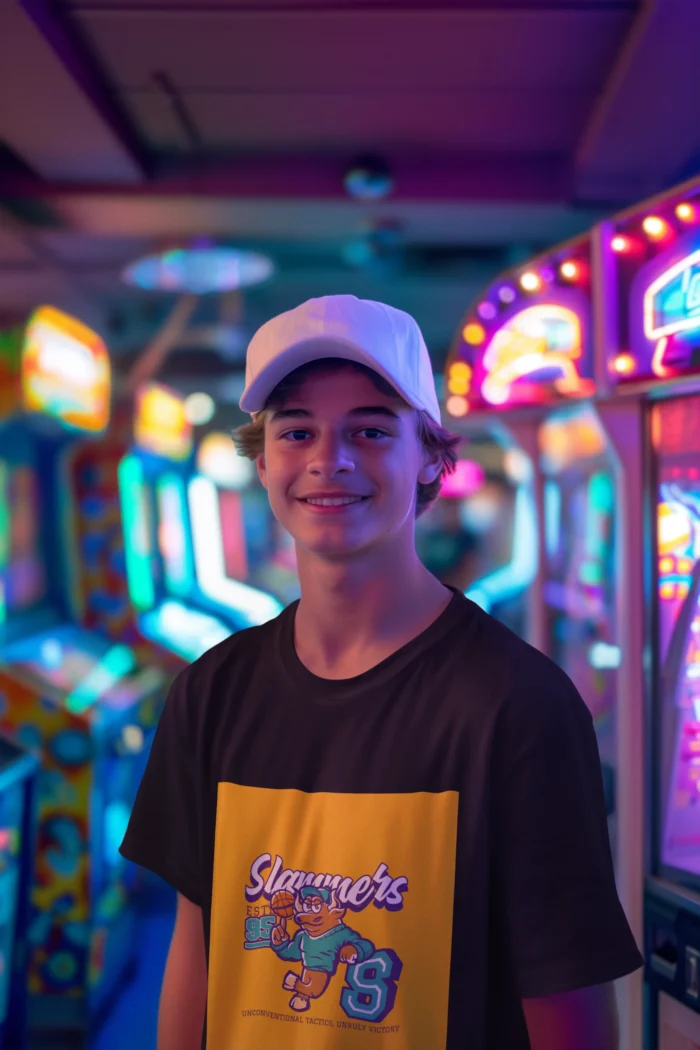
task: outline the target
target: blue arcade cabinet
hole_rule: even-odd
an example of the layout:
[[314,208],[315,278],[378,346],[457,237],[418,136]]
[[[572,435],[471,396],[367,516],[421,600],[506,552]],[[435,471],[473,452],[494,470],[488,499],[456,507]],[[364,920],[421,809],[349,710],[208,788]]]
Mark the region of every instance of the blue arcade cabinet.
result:
[[127,577],[130,597],[141,633],[160,647],[178,656],[185,664],[193,661],[214,645],[239,630],[263,623],[279,614],[284,606],[274,596],[225,574],[223,546],[206,544],[211,571],[203,571],[201,559],[195,565],[195,541],[193,535],[192,500],[197,500],[194,510],[198,522],[203,508],[208,525],[217,528],[210,502],[216,495],[208,484],[190,486],[194,473],[192,425],[188,422],[183,399],[162,384],[148,383],[138,393],[135,412],[134,447],[119,465],[119,480],[124,528]]
[[0,736],[0,1050],[22,1050],[26,1044],[27,1028],[27,938],[29,918],[29,897],[35,847],[37,782],[38,762],[36,758],[4,737]]
[[0,375],[0,560],[0,732],[40,757],[37,848],[33,858],[27,948],[30,1029],[69,1034],[72,1046],[85,1045],[91,1030],[129,973],[136,958],[135,870],[118,853],[168,685],[161,669],[142,662],[130,647],[77,625],[71,619],[66,580],[68,574],[63,539],[66,493],[61,483],[61,458],[74,441],[99,440],[109,418],[109,357],[101,339],[75,319],[44,306],[32,316],[15,355],[8,351]]

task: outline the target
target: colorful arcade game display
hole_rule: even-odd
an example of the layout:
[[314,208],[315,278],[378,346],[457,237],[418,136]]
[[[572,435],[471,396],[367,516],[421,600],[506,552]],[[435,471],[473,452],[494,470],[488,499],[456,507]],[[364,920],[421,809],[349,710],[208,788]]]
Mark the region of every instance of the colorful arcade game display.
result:
[[504,449],[487,435],[472,435],[459,451],[455,472],[444,479],[438,499],[428,512],[417,519],[416,546],[421,560],[440,581],[463,592],[521,636],[526,633],[526,612],[525,591],[517,582],[523,567],[519,551],[532,552],[536,547],[525,482],[529,476],[529,462],[515,450]]
[[[579,689],[595,720],[607,791],[608,811],[620,896],[636,936],[642,935],[642,818],[639,799],[642,790],[641,681],[635,669],[642,664],[642,631],[634,634],[625,603],[629,597],[641,607],[642,591],[637,585],[642,556],[636,460],[625,464],[626,441],[635,439],[634,415],[598,400],[602,389],[600,303],[606,294],[598,262],[598,231],[593,231],[507,272],[489,286],[466,315],[447,363],[447,411],[465,431],[490,425],[494,433],[505,432],[533,464],[532,478],[527,490],[532,502],[529,601],[529,641],[560,662]],[[618,998],[623,1048],[635,1050],[641,1045],[641,982],[637,976],[620,983]]]
[[[216,527],[218,496],[215,484],[203,476],[193,479],[193,429],[186,416],[184,400],[169,388],[150,382],[139,391],[135,408],[134,447],[120,463],[119,477],[126,550],[126,566],[130,597],[143,635],[188,663],[237,630],[262,623],[276,616],[283,607],[273,596],[228,575],[224,542],[234,542]],[[194,545],[192,506],[200,529],[196,553]],[[211,538],[214,529],[216,545],[202,548],[202,536]],[[188,499],[188,483],[197,483]],[[228,552],[228,561],[244,555]]]
[[545,601],[549,655],[567,672],[585,701],[593,717],[601,757],[611,842],[616,853],[615,770],[617,763],[617,670],[621,659],[616,619],[616,512],[614,462],[602,425],[594,409],[587,404],[551,416],[540,426],[541,469],[544,477]]
[[[191,520],[196,577],[202,592],[224,609],[232,605],[247,608],[252,620],[267,610],[269,596],[285,605],[299,597],[295,547],[291,537],[279,524],[272,513],[266,492],[251,461],[239,455],[229,434],[212,431],[201,440],[196,451],[196,473],[188,484],[188,501]],[[247,591],[240,588],[240,583],[247,584]]]
[[27,1028],[27,935],[29,916],[29,899],[35,844],[36,791],[38,763],[35,757],[0,735],[0,1050],[23,1050],[26,1044]]
[[[551,649],[544,607],[543,583],[546,554],[543,531],[544,513],[544,481],[539,467],[540,451],[539,424],[553,412],[592,396],[595,390],[591,305],[591,280],[590,237],[583,237],[521,267],[507,272],[491,284],[468,312],[457,335],[446,365],[447,411],[456,421],[464,420],[466,430],[488,426],[496,437],[525,453],[533,464],[529,477],[524,475],[519,495],[521,523],[529,523],[529,528],[518,527],[519,548],[510,568],[511,580],[498,573],[497,586],[529,590],[529,640],[543,650]],[[481,583],[471,596],[478,600]]]
[[135,956],[135,917],[130,891],[133,870],[117,852],[164,699],[165,682],[159,669],[141,664],[131,649],[70,623],[66,598],[67,567],[62,552],[63,498],[60,461],[72,441],[97,438],[108,424],[111,366],[101,338],[75,319],[45,306],[32,315],[22,339],[5,355],[3,404],[13,409],[0,424],[0,730],[41,756],[37,844],[28,939],[31,1026],[73,1030],[84,1035],[128,970]]
[[645,901],[646,977],[650,988],[650,1050],[688,1050],[700,1044],[700,570],[700,256],[700,185],[695,181],[626,212],[604,225],[603,238],[612,294],[608,366],[618,397],[642,396],[646,405],[652,454],[649,516],[653,523],[656,608],[649,629],[655,664],[652,713],[651,870]]

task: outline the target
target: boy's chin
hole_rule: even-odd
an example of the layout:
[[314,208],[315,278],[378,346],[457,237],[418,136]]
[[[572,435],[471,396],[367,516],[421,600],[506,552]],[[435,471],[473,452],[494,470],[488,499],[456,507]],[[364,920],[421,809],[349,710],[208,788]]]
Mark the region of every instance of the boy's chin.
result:
[[297,547],[298,552],[305,551],[314,556],[332,559],[340,559],[349,558],[360,554],[370,546],[366,537],[344,535],[346,536],[312,535],[307,534],[301,535],[292,535]]

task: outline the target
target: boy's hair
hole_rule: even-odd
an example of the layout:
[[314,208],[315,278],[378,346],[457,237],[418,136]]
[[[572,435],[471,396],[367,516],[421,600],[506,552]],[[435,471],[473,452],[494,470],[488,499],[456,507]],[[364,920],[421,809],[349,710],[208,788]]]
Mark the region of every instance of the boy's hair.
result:
[[[280,408],[291,398],[310,375],[331,373],[346,368],[351,368],[367,376],[378,390],[387,395],[400,399],[400,394],[376,372],[360,363],[337,358],[324,358],[304,365],[291,372],[276,386],[266,401],[265,407],[252,421],[237,428],[232,435],[238,454],[253,460],[264,451],[264,430],[268,411]],[[443,477],[454,472],[457,461],[457,451],[461,438],[434,422],[426,412],[416,410],[418,436],[424,447],[431,453],[440,452],[442,463],[440,474],[432,483],[417,485],[416,517],[420,516],[438,498]]]

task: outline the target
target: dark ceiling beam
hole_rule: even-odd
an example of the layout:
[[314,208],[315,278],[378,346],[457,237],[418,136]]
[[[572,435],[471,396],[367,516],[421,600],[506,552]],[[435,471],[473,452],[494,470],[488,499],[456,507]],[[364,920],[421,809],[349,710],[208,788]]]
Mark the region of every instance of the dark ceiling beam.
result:
[[18,0],[20,5],[63,66],[68,74],[113,134],[145,179],[149,177],[153,169],[154,159],[127,116],[76,23],[67,12],[62,14],[56,3],[51,0]]
[[[6,199],[75,195],[166,196],[201,196],[259,198],[340,199],[347,197],[342,180],[347,165],[335,158],[262,155],[243,157],[159,173],[146,185],[53,183],[15,172],[0,175],[0,196]],[[388,161],[396,182],[391,199],[473,201],[568,202],[571,198],[571,174],[568,162],[560,158],[502,155],[399,158]]]

